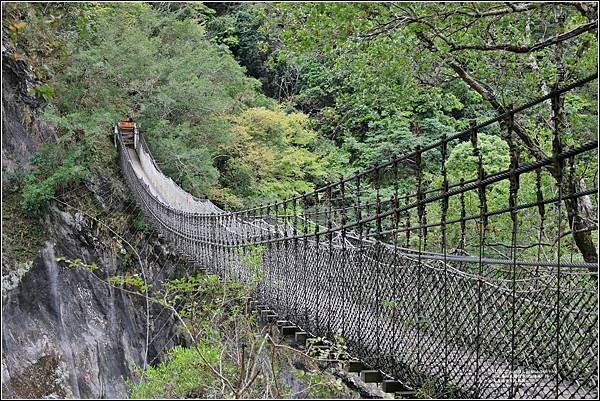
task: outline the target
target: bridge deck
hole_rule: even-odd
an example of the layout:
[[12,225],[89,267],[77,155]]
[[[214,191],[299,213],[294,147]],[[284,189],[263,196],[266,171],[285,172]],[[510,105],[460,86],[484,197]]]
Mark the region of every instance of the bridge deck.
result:
[[168,204],[165,198],[161,195],[160,191],[156,188],[147,176],[145,171],[142,166],[136,150],[129,147],[124,148],[128,151],[130,158],[132,167],[138,178],[145,183],[152,194],[157,199],[166,204]]
[[[483,317],[489,326],[482,328],[481,340],[475,340],[471,334],[460,332],[460,327],[473,326],[472,316],[462,316],[458,313],[450,317],[464,321],[451,323],[458,332],[450,340],[438,336],[441,318],[439,301],[420,313],[430,320],[429,327],[422,328],[411,321],[415,299],[433,299],[441,287],[440,261],[415,259],[415,255],[395,250],[393,260],[380,252],[369,256],[368,248],[374,246],[372,242],[360,246],[362,250],[333,247],[308,241],[308,247],[295,247],[295,259],[289,256],[290,240],[267,249],[263,257],[270,273],[262,301],[267,303],[281,315],[312,332],[323,335],[325,320],[329,333],[342,328],[350,349],[366,355],[374,355],[373,363],[380,359],[387,371],[401,378],[404,370],[431,377],[449,377],[448,384],[467,389],[477,388],[481,397],[551,398],[555,396],[573,398],[595,398],[598,390],[556,374],[546,360],[536,364],[522,363],[530,357],[518,356],[516,365],[510,364],[510,345],[502,342],[504,337],[496,341],[493,337],[504,331],[509,323],[493,319],[505,319],[505,310],[500,313],[493,308],[505,309],[510,295],[496,290],[483,295],[496,297]],[[217,248],[200,244],[194,250],[194,242],[183,239],[177,243],[199,263],[215,272],[232,274],[245,281],[254,281],[256,272],[249,269],[242,255],[231,250],[215,255]],[[478,282],[456,276],[447,283],[449,294],[446,300],[454,309],[468,304]],[[244,236],[278,226],[276,222],[231,220],[228,225],[219,220],[215,225],[229,236]],[[131,167],[137,179],[145,185],[153,199],[169,206],[169,194],[163,194],[148,176],[136,151],[126,147]],[[406,308],[406,316],[382,313],[380,299],[390,300]],[[325,302],[334,306],[331,316],[323,317],[323,306]],[[414,276],[415,262],[424,272],[417,284]],[[532,303],[535,314],[553,313]],[[521,340],[524,351],[529,351],[531,337]],[[395,289],[390,283],[390,277],[401,277]],[[186,236],[194,231],[195,227],[183,227]],[[488,347],[484,350],[473,349],[475,343]],[[303,271],[298,273],[298,261],[303,261]],[[364,281],[363,271],[369,271],[369,281]],[[346,318],[348,311],[354,315],[350,324]],[[355,289],[360,289],[361,298],[357,298]],[[481,359],[480,352],[486,352],[488,357]],[[343,277],[329,277],[340,273]],[[211,210],[220,210],[213,205]]]

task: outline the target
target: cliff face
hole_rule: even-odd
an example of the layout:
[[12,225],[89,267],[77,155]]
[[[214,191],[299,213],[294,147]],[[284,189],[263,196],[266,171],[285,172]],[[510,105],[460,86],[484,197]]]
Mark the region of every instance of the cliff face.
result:
[[[51,130],[44,124],[35,120],[33,114],[42,104],[39,100],[27,95],[28,90],[35,84],[30,70],[23,61],[16,61],[9,55],[10,51],[2,47],[2,167],[4,171],[14,171],[19,168],[29,172],[31,155],[41,143],[50,140]],[[2,42],[7,43],[6,37]]]
[[[97,176],[85,183],[87,196],[95,196],[97,203],[105,206],[105,216],[123,215],[120,235],[115,235],[102,224],[78,211],[57,203],[36,223],[45,230],[40,245],[30,253],[8,254],[3,248],[2,267],[2,388],[4,397],[126,397],[125,380],[133,376],[135,367],[144,364],[147,337],[149,342],[148,362],[160,360],[163,351],[178,342],[180,337],[169,314],[157,308],[150,307],[148,334],[145,300],[107,285],[101,280],[111,275],[140,270],[139,263],[131,257],[134,251],[122,241],[121,235],[134,245],[142,258],[149,283],[158,283],[178,270],[179,262],[156,236],[134,230],[127,212],[128,196],[118,176]],[[9,58],[3,48],[3,94],[2,166],[5,173],[30,170],[31,155],[41,143],[53,140],[52,130],[35,118],[41,103],[27,96],[27,87],[31,84],[26,65]],[[11,249],[35,234],[26,228],[17,235],[4,234],[16,231],[16,218],[11,218],[9,208],[3,203],[3,246],[10,243]],[[56,258],[62,256],[96,263],[101,268],[93,273],[83,269],[58,267]],[[102,195],[96,191],[100,186],[107,188]],[[3,178],[3,193],[8,184]]]

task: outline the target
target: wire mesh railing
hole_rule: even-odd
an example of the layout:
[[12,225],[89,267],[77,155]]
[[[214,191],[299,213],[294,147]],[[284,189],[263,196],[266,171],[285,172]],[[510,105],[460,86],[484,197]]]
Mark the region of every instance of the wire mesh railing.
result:
[[[566,94],[589,87],[596,74],[481,123],[472,123],[470,128],[355,175],[289,199],[236,212],[224,212],[207,200],[205,209],[195,206],[193,212],[171,205],[153,182],[167,179],[157,168],[150,180],[135,153],[119,142],[122,171],[136,201],[158,230],[195,263],[221,275],[256,285],[255,296],[281,316],[316,336],[328,337],[341,333],[351,354],[411,387],[431,386],[440,394],[493,398],[597,398],[598,376],[598,342],[597,257],[588,247],[597,243],[597,132],[571,132]],[[537,129],[526,125],[536,119],[547,126],[545,139],[526,134]],[[486,133],[504,137],[503,148],[490,151]],[[463,147],[458,171],[451,171],[449,160]],[[488,163],[490,153],[505,163]]]

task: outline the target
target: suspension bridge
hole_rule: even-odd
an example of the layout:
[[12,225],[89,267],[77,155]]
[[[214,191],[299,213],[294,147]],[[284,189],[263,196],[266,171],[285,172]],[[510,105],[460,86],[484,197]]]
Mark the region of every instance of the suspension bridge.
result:
[[[226,278],[256,284],[255,299],[311,335],[328,338],[340,332],[351,355],[411,389],[428,383],[441,390],[455,389],[465,396],[487,398],[598,398],[598,330],[597,261],[584,260],[568,231],[574,217],[567,207],[587,202],[597,205],[596,183],[575,187],[570,184],[582,163],[592,169],[597,162],[597,140],[566,142],[568,123],[557,107],[571,91],[590,90],[596,74],[482,122],[473,122],[466,131],[442,136],[438,142],[420,147],[378,166],[289,199],[236,212],[226,212],[208,200],[192,197],[158,169],[141,132],[132,144],[115,135],[123,175],[136,203],[154,227],[190,262]],[[535,157],[524,154],[515,134],[523,115],[545,114],[550,125],[552,150],[547,156]],[[486,173],[478,138],[482,132],[502,132],[510,148],[510,167],[505,170]],[[450,148],[469,140],[478,168],[471,176],[452,181],[446,168]],[[491,192],[507,196],[503,208],[489,203]]]

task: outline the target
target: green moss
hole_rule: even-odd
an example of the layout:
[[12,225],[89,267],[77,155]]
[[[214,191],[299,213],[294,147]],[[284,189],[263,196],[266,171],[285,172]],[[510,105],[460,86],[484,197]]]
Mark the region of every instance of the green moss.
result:
[[39,250],[43,245],[47,238],[48,234],[46,229],[38,217],[25,212],[20,206],[21,194],[19,191],[13,192],[8,192],[3,193],[2,210],[2,222],[3,256],[14,263],[29,261],[35,258]]

